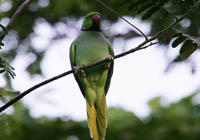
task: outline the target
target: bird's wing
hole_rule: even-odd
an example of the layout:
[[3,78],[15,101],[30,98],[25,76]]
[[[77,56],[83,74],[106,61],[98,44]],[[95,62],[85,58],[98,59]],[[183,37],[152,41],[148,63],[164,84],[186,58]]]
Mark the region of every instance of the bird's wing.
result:
[[[73,42],[70,47],[70,61],[72,69],[74,68],[75,65],[76,67],[76,46]],[[75,80],[76,80],[83,95],[85,98],[85,95],[81,82],[79,78],[78,73],[74,73]]]
[[[109,88],[111,80],[111,79],[113,72],[114,61],[110,63],[110,67],[108,73],[107,79],[105,87],[104,91],[105,89],[105,93],[106,95]],[[108,43],[108,46],[109,54],[114,57],[114,52],[110,43]]]

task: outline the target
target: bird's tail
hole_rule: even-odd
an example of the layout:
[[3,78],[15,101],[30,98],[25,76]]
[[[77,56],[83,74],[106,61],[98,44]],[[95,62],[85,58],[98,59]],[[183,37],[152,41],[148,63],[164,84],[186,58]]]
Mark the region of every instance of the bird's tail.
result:
[[90,131],[90,135],[93,139],[94,140],[105,140],[105,136],[107,124],[107,115],[106,104],[105,95],[103,95],[99,106],[97,107],[95,107],[95,105],[90,106],[87,101],[87,110],[88,122],[88,126]]

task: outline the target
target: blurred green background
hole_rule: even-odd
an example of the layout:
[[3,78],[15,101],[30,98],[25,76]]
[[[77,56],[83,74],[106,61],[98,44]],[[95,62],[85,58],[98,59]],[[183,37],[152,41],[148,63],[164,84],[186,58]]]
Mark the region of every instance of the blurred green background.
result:
[[[46,52],[51,47],[51,43],[59,40],[63,38],[72,36],[72,32],[63,32],[58,26],[62,26],[67,29],[73,29],[74,32],[80,29],[78,26],[73,24],[89,12],[93,11],[97,11],[101,12],[104,19],[103,23],[108,26],[112,26],[113,24],[117,23],[119,19],[106,9],[94,0],[33,0],[20,14],[8,34],[4,40],[8,40],[2,48],[1,52],[1,56],[5,58],[11,63],[20,55],[29,53],[35,57],[27,66],[26,71],[30,76],[39,75],[43,75],[41,67],[41,63]],[[162,105],[162,97],[153,98],[149,103],[151,110],[150,114],[144,118],[139,118],[131,112],[129,112],[121,108],[108,108],[108,126],[106,138],[108,140],[175,140],[196,140],[200,139],[200,107],[199,102],[200,98],[199,89],[195,93],[191,93],[190,96],[186,97],[175,103],[166,105]],[[31,116],[27,107],[20,102],[14,105],[13,113],[9,114],[0,114],[0,140],[7,140],[85,140],[89,139],[89,131],[87,125],[87,121],[75,121],[71,118],[66,117],[54,118],[43,117],[35,118]],[[129,16],[135,18],[143,19],[144,15],[148,8],[141,10],[144,7],[139,5],[136,0],[106,0],[105,2],[120,14],[124,16]],[[148,36],[152,36],[159,31],[167,27],[174,19],[166,10],[160,9],[143,21],[151,24],[151,28]],[[175,27],[187,34],[196,41],[199,42],[200,29],[199,25],[200,9],[197,10]],[[40,23],[44,23],[49,26],[54,30],[54,34],[49,39],[48,45],[43,49],[39,49],[32,44],[33,38],[37,36],[35,29]],[[5,26],[14,12],[24,0],[0,0],[0,23]],[[165,8],[179,17],[194,4],[198,0],[163,0]],[[12,80],[7,73],[0,76],[5,80],[4,84],[0,85],[0,104],[5,103],[20,93],[18,92],[13,92]],[[122,34],[116,34],[107,29],[104,34],[113,42],[114,39],[121,39],[126,41],[135,37],[142,37],[131,29]],[[170,47],[171,34],[158,39],[166,51]],[[194,75],[197,70],[191,58],[183,61],[183,63],[187,63]],[[141,0],[143,3],[152,7],[148,1]],[[150,1],[155,4],[159,3],[159,0]]]
[[[151,108],[151,113],[146,117],[142,119],[139,118],[132,113],[120,108],[108,108],[108,126],[106,136],[107,140],[170,140],[198,140],[200,137],[200,107],[199,102],[200,92],[195,92],[190,96],[183,98],[179,102],[175,103],[165,106],[161,105],[162,98],[158,97],[149,101],[149,105]],[[15,107],[15,112],[10,115],[5,114],[1,114],[0,119],[0,139],[3,140],[65,140],[89,140],[90,138],[87,123],[87,121],[75,121],[70,118],[66,117],[62,118],[49,118],[45,116],[44,117],[34,118],[29,114],[29,110],[21,103],[17,103],[13,106]]]

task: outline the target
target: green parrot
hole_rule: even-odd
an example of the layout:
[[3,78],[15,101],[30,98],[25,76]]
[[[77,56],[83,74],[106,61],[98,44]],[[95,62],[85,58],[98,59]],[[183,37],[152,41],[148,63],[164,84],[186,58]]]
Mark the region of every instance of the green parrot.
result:
[[[84,19],[81,29],[81,32],[77,38],[72,42],[70,49],[70,59],[71,65],[75,70],[74,76],[86,101],[87,111],[88,122],[88,126],[90,131],[90,135],[93,140],[104,140],[106,131],[107,123],[107,118],[106,99],[105,97],[109,88],[113,71],[113,66],[114,62],[113,59],[114,53],[112,48],[110,42],[106,39],[101,31],[101,22],[100,13],[96,12],[88,13]],[[85,70],[81,70],[79,68],[106,58],[112,61],[109,63],[98,65]]]

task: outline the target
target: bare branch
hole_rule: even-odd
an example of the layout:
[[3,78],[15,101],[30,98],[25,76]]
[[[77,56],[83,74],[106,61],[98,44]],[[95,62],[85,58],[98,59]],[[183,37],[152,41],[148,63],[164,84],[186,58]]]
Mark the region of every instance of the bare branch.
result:
[[[19,95],[4,105],[0,108],[0,113],[10,106],[15,103],[28,94],[33,91],[39,88],[40,87],[45,85],[51,82],[61,78],[65,76],[75,72],[75,70],[73,69],[71,70],[70,70],[61,74],[46,80],[38,84],[37,84],[23,92]],[[124,56],[131,53],[138,51],[142,49],[144,49],[150,46],[157,44],[159,42],[154,42],[156,43],[150,43],[149,45],[142,47],[141,48],[137,47],[136,48],[131,50],[132,51],[128,51],[124,53],[119,54],[115,56],[114,55],[114,59],[116,59]],[[86,66],[80,67],[80,69],[85,70],[87,69],[95,66],[98,65],[105,63],[109,63],[110,62],[109,60],[105,58],[106,59],[104,59],[100,61],[98,61],[92,64],[90,64]]]
[[18,101],[25,96],[36,89],[51,82],[63,77],[74,72],[74,70],[70,70],[70,71],[65,72],[57,76],[53,77],[38,84],[37,84],[34,86],[30,88],[23,92],[19,95],[4,105],[0,108],[0,113],[7,108]]
[[[175,22],[170,25],[165,29],[159,32],[149,39],[146,40],[140,44],[136,47],[128,51],[122,53],[115,56],[114,55],[114,59],[116,59],[132,53],[140,50],[148,48],[148,47],[158,43],[159,42],[155,42],[153,43],[152,41],[160,37],[165,34],[174,27],[181,21],[186,17],[189,15],[200,6],[200,1],[198,1],[195,5],[186,12],[182,17],[178,18]],[[70,70],[59,75],[51,78],[40,83],[30,88],[22,93],[18,96],[13,99],[4,105],[0,108],[0,112],[4,111],[7,108],[22,98],[26,95],[42,86],[43,86],[58,79],[70,74],[74,72],[74,68],[73,70]],[[109,63],[109,61],[108,59],[104,59],[104,60],[99,61],[95,63],[87,65],[88,66],[80,67],[80,69],[84,70],[97,65],[105,63]],[[149,45],[146,45],[147,44]]]
[[[16,20],[17,17],[22,11],[32,0],[25,0],[15,12],[11,18],[7,26],[6,27],[8,31],[12,25],[13,25],[15,20]],[[3,32],[0,32],[0,41],[2,41],[4,39],[5,35]]]
[[130,25],[134,28],[139,32],[141,33],[141,35],[146,39],[144,40],[148,40],[148,37],[137,27],[130,22],[120,15],[115,11],[107,5],[102,1],[100,0],[95,0],[102,5],[110,11],[116,16],[120,18]]

